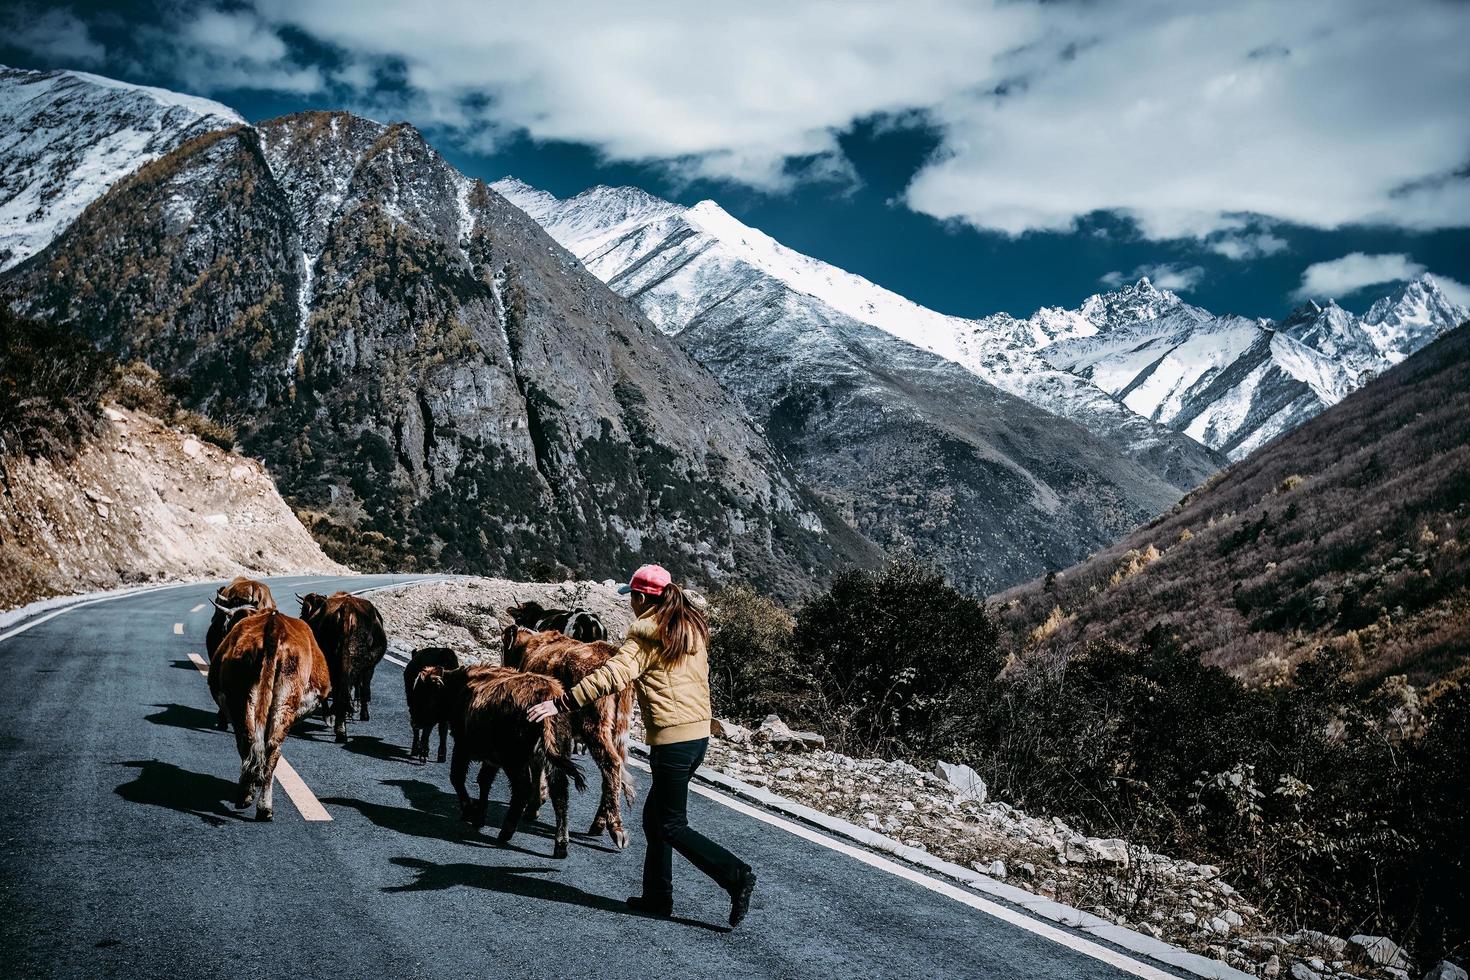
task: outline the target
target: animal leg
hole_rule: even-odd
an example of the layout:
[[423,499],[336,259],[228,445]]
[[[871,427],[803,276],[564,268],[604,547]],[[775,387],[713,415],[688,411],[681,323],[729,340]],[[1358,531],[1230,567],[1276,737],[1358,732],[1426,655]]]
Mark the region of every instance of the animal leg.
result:
[[494,780],[498,772],[497,768],[482,762],[477,781],[479,789],[478,808],[479,818],[476,827],[483,826],[488,809],[488,796]]
[[[437,757],[437,762],[442,763],[446,761],[447,727],[447,721],[441,721],[439,725],[439,747]],[[425,736],[424,756],[427,757],[427,741],[430,733],[426,731]]]
[[591,836],[597,836],[606,831],[612,841],[620,850],[627,847],[628,837],[621,819],[621,791],[624,778],[621,753],[611,738],[599,730],[595,737],[588,740],[588,750],[598,767],[601,775],[601,795],[597,812],[588,832]]
[[461,805],[461,820],[478,826],[483,823],[483,810],[481,810],[479,823],[476,823],[475,809],[466,788],[466,778],[470,760],[468,751],[464,747],[462,739],[457,739],[452,758],[450,772],[450,780]]
[[241,759],[241,766],[235,805],[236,809],[246,809],[255,801],[255,781],[249,758],[250,750],[250,740],[243,725],[236,725],[236,734],[237,749]]
[[256,821],[271,821],[273,817],[273,801],[274,771],[281,755],[281,743],[277,741],[267,747],[267,754],[264,769],[259,775],[259,800],[256,811]]
[[360,713],[359,720],[365,722],[369,720],[369,703],[371,699],[371,686],[373,670],[370,666],[358,683],[358,696],[360,704]]
[[549,775],[550,795],[555,816],[555,840],[553,858],[563,859],[568,856],[569,835],[568,804],[568,780],[566,774],[560,770],[553,768]]
[[511,781],[511,793],[506,815],[497,837],[499,844],[507,844],[512,838],[534,789],[531,773],[527,767],[507,770],[507,774]]

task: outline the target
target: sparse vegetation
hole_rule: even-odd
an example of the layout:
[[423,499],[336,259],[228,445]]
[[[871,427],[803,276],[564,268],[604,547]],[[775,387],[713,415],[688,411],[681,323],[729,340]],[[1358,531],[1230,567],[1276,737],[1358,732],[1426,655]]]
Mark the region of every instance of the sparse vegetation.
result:
[[67,328],[15,316],[4,303],[0,301],[0,471],[6,456],[71,458],[84,441],[99,430],[102,403],[111,382],[111,359],[97,351],[91,342]]
[[1227,470],[1166,515],[1062,575],[1013,589],[996,598],[1007,647],[1020,655],[1058,605],[1067,619],[1034,648],[1038,657],[1083,648],[1098,640],[1129,646],[1152,627],[1176,638],[1205,662],[1221,666],[1254,684],[1289,682],[1292,667],[1322,650],[1351,649],[1350,671],[1365,684],[1399,673],[1425,685],[1470,661],[1470,548],[1470,354],[1470,329],[1455,330],[1305,425]]
[[1440,955],[1470,940],[1461,912],[1470,896],[1464,868],[1470,852],[1464,804],[1470,800],[1470,691],[1457,680],[1442,681],[1422,701],[1399,676],[1369,686],[1356,679],[1348,654],[1329,650],[1298,663],[1293,685],[1250,688],[1158,629],[1133,646],[1091,642],[1070,657],[1031,655],[1005,668],[993,620],[984,607],[955,592],[923,567],[900,561],[879,573],[849,573],[801,606],[794,617],[745,588],[727,589],[716,597],[712,662],[719,710],[752,722],[768,711],[823,732],[835,748],[849,754],[968,761],[986,778],[997,797],[1032,812],[1051,813],[1101,836],[1116,836],[1220,868],[1280,923],[1333,931],[1382,933],[1411,942],[1425,955]]

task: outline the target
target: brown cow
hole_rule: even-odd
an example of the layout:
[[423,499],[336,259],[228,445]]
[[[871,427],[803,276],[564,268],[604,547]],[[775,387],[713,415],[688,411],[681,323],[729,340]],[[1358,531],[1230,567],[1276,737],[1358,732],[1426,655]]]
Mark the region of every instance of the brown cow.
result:
[[[632,687],[606,696],[572,714],[573,733],[586,747],[603,776],[600,804],[588,833],[595,836],[606,831],[619,850],[627,846],[628,838],[621,819],[620,792],[630,804],[634,798],[632,782],[626,769],[627,743],[633,700]],[[557,632],[533,632],[522,627],[510,626],[503,631],[502,660],[506,666],[555,677],[564,687],[570,689],[616,654],[617,647],[605,641],[583,643]]]
[[228,715],[235,732],[241,764],[236,808],[244,809],[256,802],[256,820],[272,820],[273,777],[283,742],[291,725],[311,712],[330,692],[330,679],[326,661],[307,624],[274,610],[243,614],[228,631],[211,662],[208,676],[211,695]]
[[[240,619],[242,613],[276,609],[276,603],[268,586],[264,583],[241,576],[237,576],[219,589],[212,600],[214,611],[205,638],[206,654],[211,662],[219,645],[232,625]],[[222,707],[217,720],[217,728],[222,731],[228,730],[228,716]]]
[[335,716],[334,727],[336,742],[346,742],[347,718],[355,698],[360,708],[359,720],[368,722],[373,672],[386,653],[387,639],[381,615],[368,600],[340,591],[328,597],[317,594],[301,596],[301,617],[310,627],[327,661],[332,683],[332,712]]
[[[511,784],[509,804],[497,838],[501,844],[509,843],[528,804],[537,792],[543,772],[547,774],[556,822],[554,858],[566,858],[568,851],[568,777],[580,791],[586,787],[582,773],[571,757],[571,729],[567,718],[558,715],[533,724],[525,716],[532,705],[561,696],[564,689],[555,678],[500,667],[473,666],[431,676],[426,682],[442,684],[450,706],[450,725],[455,739],[450,776],[462,807],[462,818],[477,827],[484,826],[489,789],[499,769],[504,769]],[[478,801],[471,801],[465,786],[470,761],[481,761]]]

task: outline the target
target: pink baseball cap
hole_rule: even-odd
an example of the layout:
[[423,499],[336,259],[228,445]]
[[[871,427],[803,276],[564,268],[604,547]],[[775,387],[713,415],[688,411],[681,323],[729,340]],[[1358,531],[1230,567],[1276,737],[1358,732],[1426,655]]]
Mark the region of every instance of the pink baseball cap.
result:
[[634,591],[644,594],[654,596],[661,595],[664,589],[671,581],[671,575],[664,567],[654,564],[646,564],[637,569],[627,585],[618,586],[618,592],[623,595]]

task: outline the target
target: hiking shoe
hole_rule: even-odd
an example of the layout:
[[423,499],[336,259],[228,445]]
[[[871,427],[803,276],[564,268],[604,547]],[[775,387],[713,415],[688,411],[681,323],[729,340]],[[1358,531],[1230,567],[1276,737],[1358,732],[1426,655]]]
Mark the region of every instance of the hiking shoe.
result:
[[644,896],[632,896],[626,899],[626,903],[629,909],[642,914],[660,917],[668,917],[672,915],[672,899],[662,902],[649,899]]
[[737,885],[730,891],[731,899],[731,908],[729,918],[729,923],[732,928],[739,925],[748,912],[751,896],[756,883],[757,877],[753,869],[747,867]]

